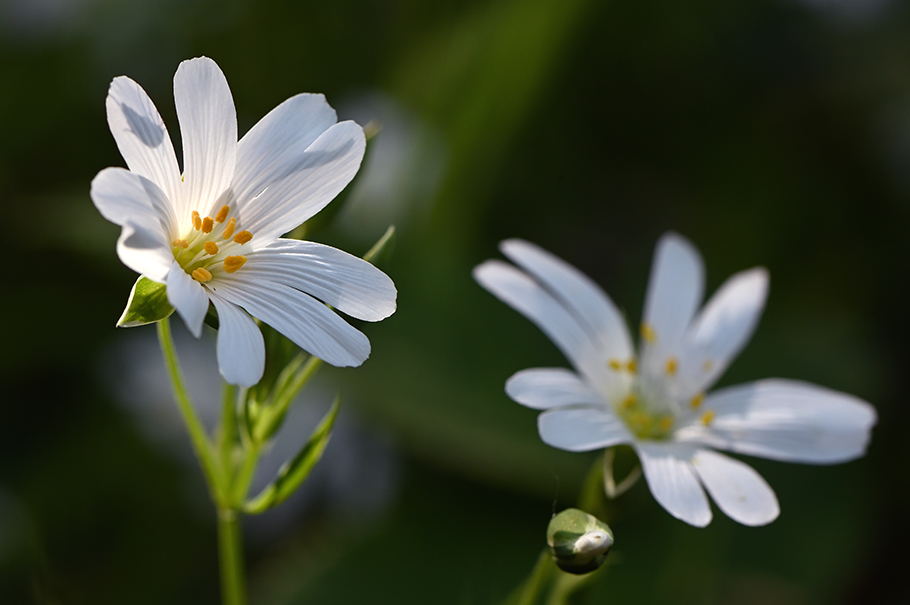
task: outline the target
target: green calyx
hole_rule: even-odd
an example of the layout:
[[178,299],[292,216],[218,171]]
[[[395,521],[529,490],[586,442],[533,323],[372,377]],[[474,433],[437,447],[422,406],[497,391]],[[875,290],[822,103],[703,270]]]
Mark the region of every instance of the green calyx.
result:
[[609,526],[590,514],[578,509],[570,508],[559,513],[552,518],[547,529],[547,541],[554,561],[559,568],[568,573],[583,574],[596,570],[601,566],[614,541],[613,533]]
[[170,316],[174,311],[168,300],[165,284],[157,283],[141,275],[134,284],[130,293],[127,305],[116,325],[120,327],[134,327],[157,322]]

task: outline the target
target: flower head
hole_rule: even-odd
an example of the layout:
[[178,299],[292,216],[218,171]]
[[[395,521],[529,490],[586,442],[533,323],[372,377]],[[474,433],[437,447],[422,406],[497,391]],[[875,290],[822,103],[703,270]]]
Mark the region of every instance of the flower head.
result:
[[760,267],[731,276],[700,310],[704,278],[703,263],[693,244],[672,232],[659,240],[648,288],[637,350],[616,306],[596,284],[571,266],[528,241],[505,240],[500,248],[517,266],[491,259],[475,268],[474,277],[485,288],[530,319],[547,334],[573,364],[575,372],[560,368],[538,368],[519,371],[506,382],[506,392],[518,403],[544,411],[537,420],[542,441],[568,451],[586,451],[630,443],[636,450],[652,495],[672,515],[695,526],[706,526],[713,517],[705,490],[725,514],[745,525],[763,525],[775,519],[780,512],[774,492],[750,466],[713,450],[718,449],[786,461],[822,464],[851,460],[864,454],[877,415],[871,405],[854,397],[795,380],[770,379],[707,392],[751,336],[763,309],[768,289],[768,272]]
[[129,169],[106,168],[92,180],[91,199],[104,217],[123,228],[116,248],[123,264],[154,281],[166,284],[168,300],[197,338],[211,301],[219,315],[218,358],[221,373],[229,382],[250,387],[262,377],[265,358],[263,337],[251,315],[269,324],[305,350],[336,366],[359,366],[370,354],[369,340],[325,305],[362,320],[379,321],[395,311],[396,290],[390,278],[370,264],[342,251],[316,243],[280,238],[324,208],[351,180],[360,166],[366,144],[361,127],[350,121],[337,123],[336,114],[321,95],[301,94],[284,101],[260,121],[238,141],[235,109],[227,81],[215,62],[205,57],[182,62],[174,76],[174,93],[183,144],[182,172],[164,122],[143,88],[124,76],[113,79],[106,102],[109,127]]

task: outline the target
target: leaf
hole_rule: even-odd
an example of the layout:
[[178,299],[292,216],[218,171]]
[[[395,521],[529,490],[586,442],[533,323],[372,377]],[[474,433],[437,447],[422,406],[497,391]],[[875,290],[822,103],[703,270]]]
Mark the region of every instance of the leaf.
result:
[[168,301],[165,284],[155,282],[141,275],[132,287],[127,305],[116,325],[120,327],[134,327],[156,322],[166,318],[175,311]]
[[321,457],[328,443],[340,404],[340,394],[335,400],[330,409],[311,435],[308,441],[299,453],[291,460],[287,462],[280,468],[274,481],[261,491],[259,495],[245,504],[244,511],[248,514],[259,514],[276,506],[288,498],[305,480]]

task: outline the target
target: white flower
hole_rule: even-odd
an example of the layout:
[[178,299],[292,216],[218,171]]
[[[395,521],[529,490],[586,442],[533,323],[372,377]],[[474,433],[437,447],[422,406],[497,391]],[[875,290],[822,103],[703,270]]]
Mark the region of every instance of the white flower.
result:
[[361,162],[366,144],[361,127],[350,121],[336,123],[336,114],[321,95],[301,94],[286,100],[261,120],[238,142],[234,102],[223,73],[210,58],[198,58],[182,62],[174,76],[174,93],[183,144],[183,173],[179,168],[173,145],[160,115],[144,90],[127,76],[113,79],[106,102],[109,126],[129,169],[106,168],[92,181],[91,198],[103,217],[123,228],[116,250],[124,265],[167,287],[168,300],[198,338],[211,300],[219,316],[217,355],[221,373],[229,382],[250,387],[262,377],[265,358],[264,338],[250,314],[270,325],[304,349],[335,366],[358,366],[369,356],[370,346],[366,337],[313,297],[357,319],[379,321],[395,311],[396,290],[390,278],[370,264],[342,251],[316,243],[279,238],[324,208],[353,178]]
[[774,492],[750,466],[713,450],[718,449],[786,461],[820,464],[848,461],[864,454],[876,416],[874,409],[867,403],[849,395],[793,380],[769,379],[707,392],[752,334],[764,306],[768,287],[768,272],[760,267],[732,275],[699,312],[703,291],[703,264],[695,246],[677,234],[666,234],[658,244],[647,293],[638,352],[616,306],[596,284],[573,267],[529,242],[507,239],[500,250],[520,268],[493,259],[474,269],[476,281],[531,320],[550,337],[576,369],[541,368],[519,371],[506,382],[506,391],[515,402],[544,411],[537,420],[542,441],[568,451],[586,451],[630,443],[636,450],[652,495],[669,513],[693,526],[706,526],[713,516],[704,489],[726,515],[745,525],[763,525],[777,518],[780,510]]

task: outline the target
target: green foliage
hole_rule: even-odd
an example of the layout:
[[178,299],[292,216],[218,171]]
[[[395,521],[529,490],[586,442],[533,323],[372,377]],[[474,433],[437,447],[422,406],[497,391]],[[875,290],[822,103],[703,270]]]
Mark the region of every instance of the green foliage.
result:
[[132,287],[126,307],[117,323],[117,327],[134,327],[157,322],[170,316],[175,311],[168,301],[165,284],[155,282],[141,275]]

